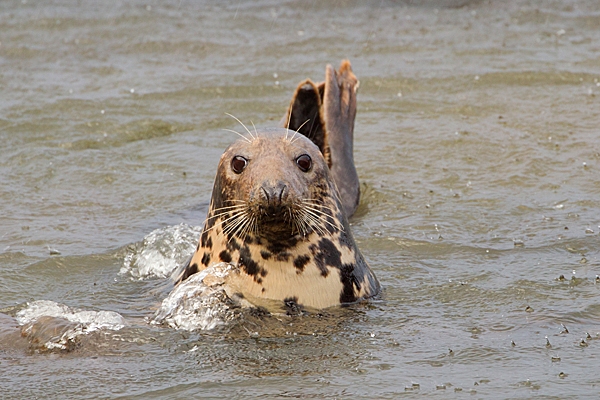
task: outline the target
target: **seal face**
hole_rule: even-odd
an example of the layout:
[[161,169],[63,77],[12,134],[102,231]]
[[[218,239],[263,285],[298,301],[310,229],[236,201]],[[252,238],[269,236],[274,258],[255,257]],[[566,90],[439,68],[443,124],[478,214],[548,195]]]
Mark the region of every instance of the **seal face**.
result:
[[305,136],[287,129],[260,130],[250,137],[243,137],[227,148],[220,160],[215,180],[208,216],[196,251],[180,276],[181,281],[214,263],[221,262],[231,263],[239,267],[239,273],[234,280],[235,289],[247,298],[283,301],[286,306],[295,305],[320,308],[353,302],[379,293],[379,283],[358,249],[352,236],[337,189],[320,149]]

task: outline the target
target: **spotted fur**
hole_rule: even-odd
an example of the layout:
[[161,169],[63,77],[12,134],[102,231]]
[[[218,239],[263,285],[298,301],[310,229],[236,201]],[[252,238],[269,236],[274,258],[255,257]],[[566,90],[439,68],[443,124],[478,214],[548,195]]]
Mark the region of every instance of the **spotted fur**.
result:
[[[189,261],[179,279],[181,281],[214,263],[221,262],[231,263],[239,267],[239,274],[229,283],[247,299],[267,299],[281,301],[289,306],[291,300],[300,307],[322,308],[352,302],[375,295],[379,292],[379,283],[355,244],[334,182],[330,177],[329,168],[318,147],[305,137],[284,128],[257,132],[232,144],[221,157],[214,185],[210,208],[197,250]],[[232,159],[239,155],[248,160],[246,168],[239,174],[232,170]],[[296,163],[297,157],[306,154],[312,159],[312,168],[304,173]]]

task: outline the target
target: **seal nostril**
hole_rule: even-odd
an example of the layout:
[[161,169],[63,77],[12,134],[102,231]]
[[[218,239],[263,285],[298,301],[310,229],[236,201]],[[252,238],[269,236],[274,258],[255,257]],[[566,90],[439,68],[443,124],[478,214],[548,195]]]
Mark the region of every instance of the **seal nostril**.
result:
[[288,186],[282,182],[277,182],[275,183],[266,183],[261,186],[260,189],[262,191],[262,195],[261,195],[264,206],[271,208],[277,208],[281,207],[288,197],[289,191]]
[[267,189],[266,190],[264,186],[262,187],[261,188],[261,189],[264,194],[265,198],[267,202],[268,203],[270,199],[269,192]]
[[288,189],[287,191],[287,185],[284,184],[279,194],[279,199],[280,205],[287,196]]

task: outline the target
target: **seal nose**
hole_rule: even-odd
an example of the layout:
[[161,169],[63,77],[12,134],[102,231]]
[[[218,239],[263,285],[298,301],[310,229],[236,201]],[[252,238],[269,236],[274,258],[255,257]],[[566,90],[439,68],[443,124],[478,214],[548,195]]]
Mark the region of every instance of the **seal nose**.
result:
[[287,198],[288,192],[288,188],[286,184],[280,181],[273,183],[266,183],[261,186],[261,188],[267,208],[269,214],[274,214],[283,204]]

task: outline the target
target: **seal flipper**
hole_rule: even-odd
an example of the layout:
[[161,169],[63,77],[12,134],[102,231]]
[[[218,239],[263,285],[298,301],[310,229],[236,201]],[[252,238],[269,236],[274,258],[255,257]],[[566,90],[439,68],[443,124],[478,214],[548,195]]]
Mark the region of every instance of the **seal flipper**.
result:
[[356,92],[359,82],[351,69],[349,60],[343,60],[337,73],[330,64],[326,68],[325,90],[323,99],[322,114],[326,127],[326,139],[330,154],[332,175],[338,189],[346,216],[352,216],[358,206],[360,197],[360,185],[353,157],[353,134],[356,111]]
[[353,158],[353,138],[354,122],[356,114],[356,92],[359,82],[351,69],[349,60],[343,60],[337,73],[331,65],[326,66],[326,80],[318,85],[308,79],[300,83],[295,92],[285,117],[282,121],[283,125],[289,129],[298,131],[307,137],[317,145],[327,162],[341,197],[345,214],[349,217],[354,213],[358,205],[360,197],[360,186]]
[[299,132],[311,140],[320,150],[327,162],[329,167],[331,167],[326,140],[325,123],[322,117],[322,101],[324,89],[324,84],[322,83],[318,86],[308,78],[299,84],[295,92],[285,117],[282,123],[288,129]]

